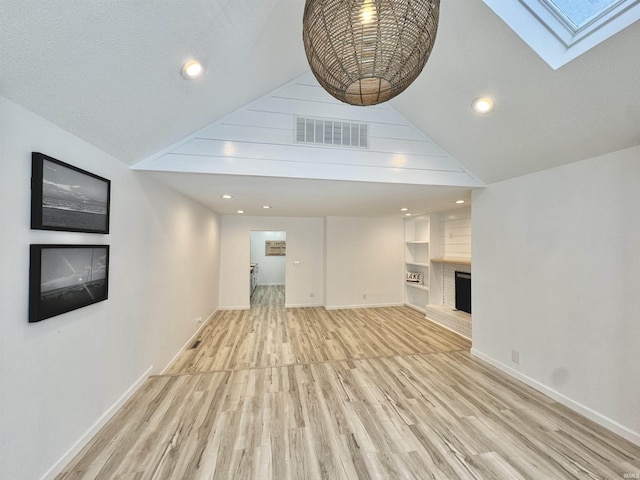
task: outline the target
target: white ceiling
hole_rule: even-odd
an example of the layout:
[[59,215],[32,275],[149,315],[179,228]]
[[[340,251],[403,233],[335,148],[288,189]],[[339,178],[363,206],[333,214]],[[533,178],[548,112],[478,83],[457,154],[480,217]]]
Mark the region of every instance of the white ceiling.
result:
[[[243,210],[246,215],[294,216],[311,217],[334,216],[404,216],[400,208],[408,208],[413,215],[451,210],[468,206],[470,201],[469,188],[461,187],[410,185],[383,183],[267,177],[162,172],[144,172],[149,175],[222,214],[236,214],[237,210]],[[231,194],[234,198],[227,200],[221,198],[221,194]],[[465,200],[465,204],[456,205],[456,200]],[[263,210],[262,205],[270,206],[270,210]]]
[[[89,0],[0,0],[0,90],[1,94],[131,165],[136,164],[308,71],[300,37],[304,0],[202,0],[145,2]],[[640,21],[636,23],[555,72],[480,0],[442,0],[440,28],[433,53],[421,76],[409,89],[391,102],[393,107],[480,179],[490,183],[640,144]],[[159,176],[187,194],[225,213],[225,207],[219,206],[211,187],[237,185],[239,191],[253,188],[267,198],[277,198],[292,205],[313,190],[310,183],[253,177],[140,173]],[[431,212],[444,187],[414,187],[394,185],[388,194],[400,202],[416,197]],[[182,63],[191,56],[201,59],[207,68],[203,79],[187,82],[178,74]],[[496,98],[496,112],[483,118],[473,114],[469,107],[472,100],[484,94]],[[353,183],[352,196],[342,196],[341,205],[354,205],[372,184]],[[330,182],[315,191],[317,204],[327,204],[328,192],[341,182]],[[370,207],[357,210],[364,216],[384,209],[370,197]],[[387,198],[381,184],[377,184],[381,198]],[[353,211],[333,209],[336,215]]]

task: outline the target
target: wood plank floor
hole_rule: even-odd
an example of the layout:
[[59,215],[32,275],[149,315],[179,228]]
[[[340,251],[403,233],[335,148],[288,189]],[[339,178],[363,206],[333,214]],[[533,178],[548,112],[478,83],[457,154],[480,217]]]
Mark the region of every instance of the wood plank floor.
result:
[[430,322],[425,321],[424,317],[410,309],[384,308],[328,311],[323,308],[300,308],[284,309],[283,287],[258,287],[252,299],[253,307],[249,310],[219,312],[204,329],[199,339],[203,342],[197,349],[187,350],[166,373],[177,374],[301,364],[350,359],[438,352],[470,349],[470,343],[457,335]]
[[614,479],[640,474],[640,448],[611,433],[514,379],[471,357],[468,342],[431,323],[409,308],[390,308],[334,311],[319,309],[284,309],[282,291],[267,288],[255,294],[251,311],[220,312],[203,331],[199,348],[185,352],[166,375],[152,377],[62,472],[57,479],[235,479],[286,480],[331,479]]

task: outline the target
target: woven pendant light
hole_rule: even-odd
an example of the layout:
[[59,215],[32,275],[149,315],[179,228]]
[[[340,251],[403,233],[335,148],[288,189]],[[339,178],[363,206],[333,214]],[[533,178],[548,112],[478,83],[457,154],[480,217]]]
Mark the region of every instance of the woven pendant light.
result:
[[436,38],[439,14],[439,0],[306,0],[303,21],[303,41],[309,65],[317,80],[327,92],[341,101],[355,105],[371,105],[385,102],[405,90],[421,72],[429,57]]

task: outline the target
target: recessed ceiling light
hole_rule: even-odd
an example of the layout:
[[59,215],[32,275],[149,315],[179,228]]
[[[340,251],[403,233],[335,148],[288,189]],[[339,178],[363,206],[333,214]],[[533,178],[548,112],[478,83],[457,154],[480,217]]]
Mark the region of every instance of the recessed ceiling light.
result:
[[463,200],[458,200],[457,199],[456,204],[462,204],[466,202]]
[[203,72],[203,67],[201,63],[196,60],[191,60],[184,63],[181,69],[181,74],[185,79],[190,80],[195,79],[201,76]]
[[472,107],[475,112],[480,114],[484,114],[492,112],[494,108],[494,103],[492,99],[488,97],[481,97],[475,99],[472,103]]
[[411,216],[411,213],[405,213],[405,216]]
[[238,210],[237,212],[238,214],[242,214],[245,212],[242,210]]
[[233,197],[233,196],[228,194],[225,194],[221,195],[221,198],[226,199],[232,199]]
[[402,211],[405,212],[403,211],[408,211],[408,208],[404,207],[406,208],[401,208],[401,212]]
[[261,208],[265,209],[269,209],[272,207],[268,205],[263,205],[263,207]]

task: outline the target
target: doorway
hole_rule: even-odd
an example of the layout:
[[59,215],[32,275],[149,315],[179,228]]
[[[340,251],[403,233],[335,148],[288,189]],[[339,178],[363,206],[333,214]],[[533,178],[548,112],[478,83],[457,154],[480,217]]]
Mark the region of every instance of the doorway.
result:
[[250,287],[249,292],[251,309],[263,306],[279,306],[284,307],[286,290],[286,231],[250,231]]

